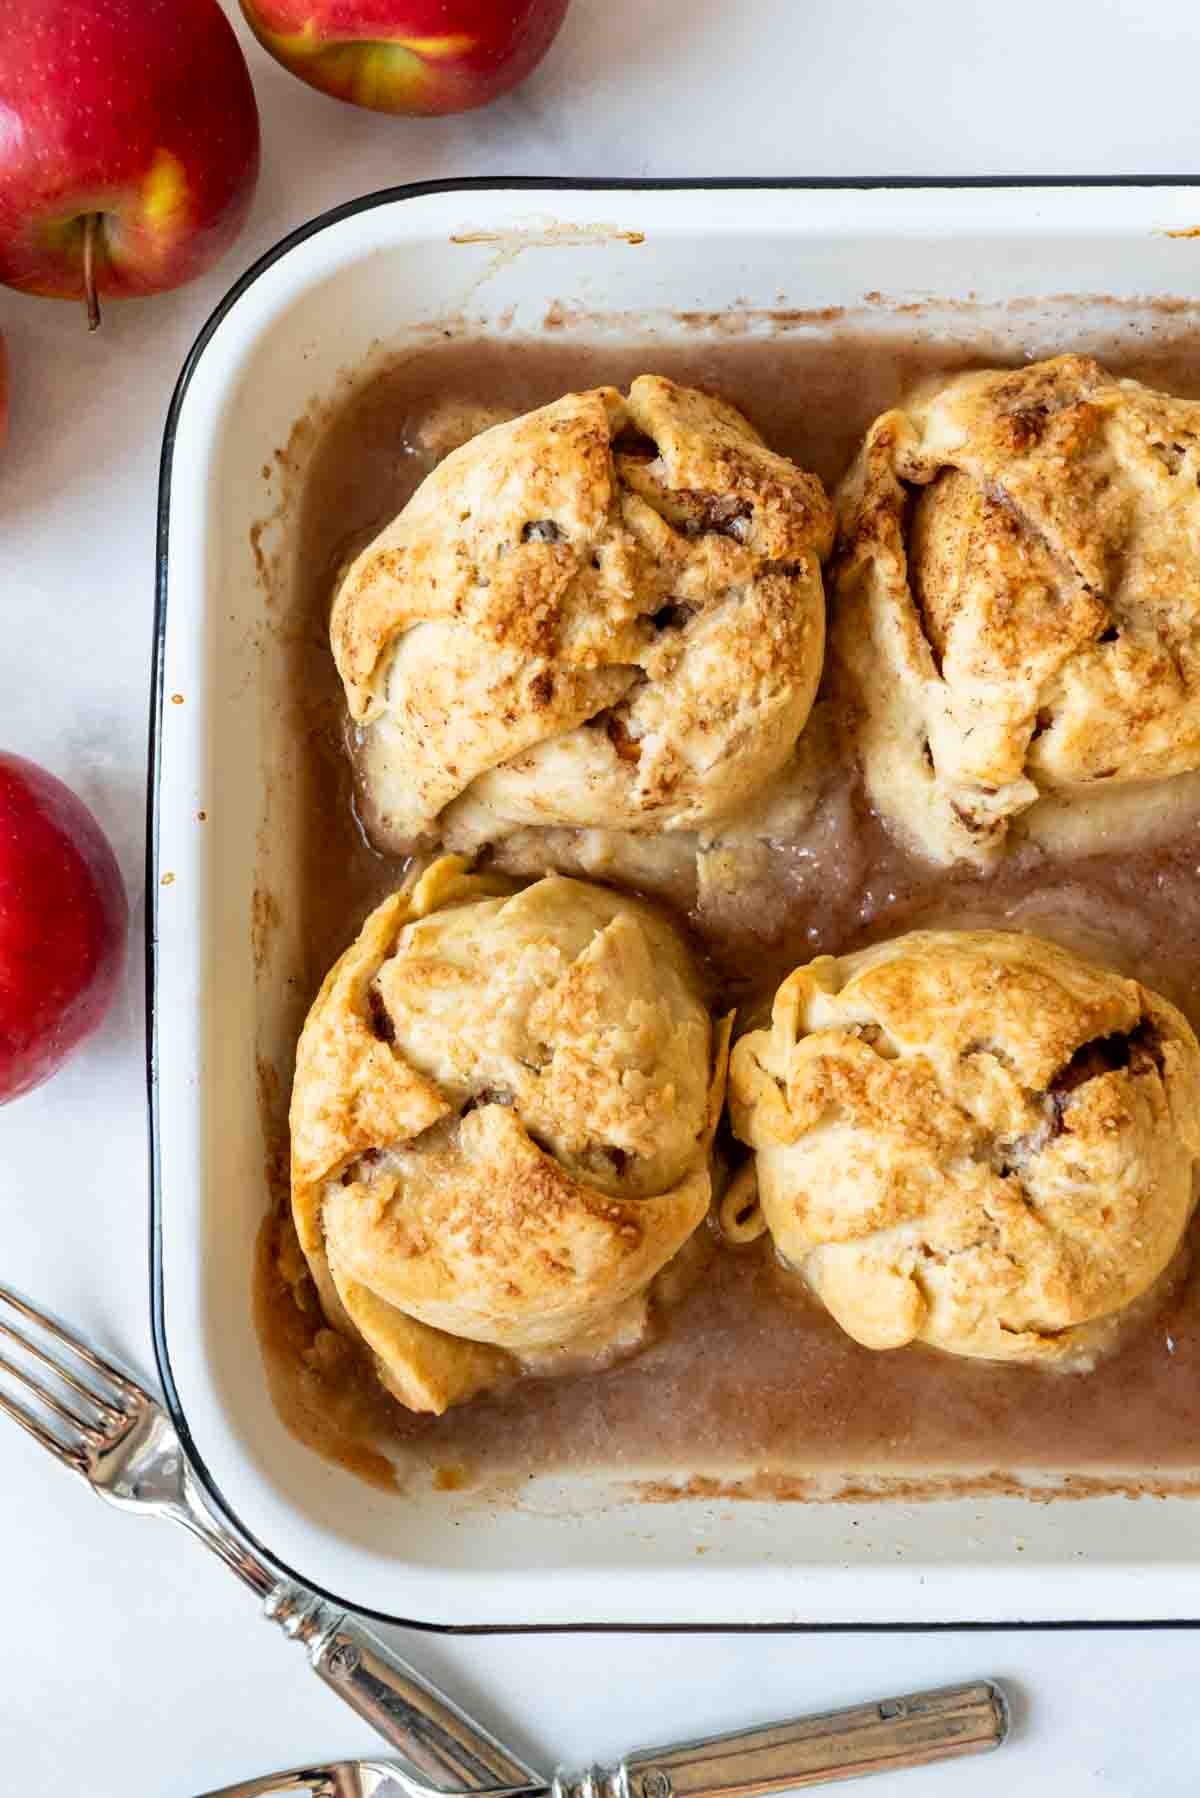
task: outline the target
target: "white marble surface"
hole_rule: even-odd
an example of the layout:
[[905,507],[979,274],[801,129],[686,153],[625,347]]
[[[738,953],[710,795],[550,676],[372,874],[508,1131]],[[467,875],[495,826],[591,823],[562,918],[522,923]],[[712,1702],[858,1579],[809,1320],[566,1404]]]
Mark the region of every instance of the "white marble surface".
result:
[[[1199,166],[1194,100],[1200,9],[1174,0],[1149,8],[1130,0],[925,1],[906,8],[880,0],[576,0],[559,46],[522,94],[465,120],[403,123],[374,118],[313,95],[248,46],[266,130],[264,174],[248,232],[214,277],[181,295],[110,313],[100,338],[89,341],[74,310],[0,292],[15,388],[11,438],[0,466],[0,741],[56,769],[92,802],[120,851],[141,930],[143,791],[159,430],[176,370],[203,317],[237,271],[287,229],[332,203],[395,181],[480,174],[759,174],[1184,173]],[[190,1793],[273,1765],[373,1748],[373,1737],[305,1672],[299,1652],[259,1621],[239,1587],[181,1533],[115,1516],[16,1434],[0,1428],[0,1538],[7,1626],[0,1634],[0,1762],[5,1792],[123,1798]],[[1083,1633],[410,1639],[408,1653],[539,1761],[579,1761],[645,1743],[983,1672],[1009,1678],[1019,1697],[1015,1743],[994,1760],[876,1781],[886,1793],[1191,1794],[1200,1757],[1200,1714],[1190,1693],[1200,1673],[1200,1634],[1174,1630]],[[6,1278],[50,1301],[149,1370],[140,954],[135,941],[126,993],[103,1037],[49,1086],[0,1116],[0,1185]]]

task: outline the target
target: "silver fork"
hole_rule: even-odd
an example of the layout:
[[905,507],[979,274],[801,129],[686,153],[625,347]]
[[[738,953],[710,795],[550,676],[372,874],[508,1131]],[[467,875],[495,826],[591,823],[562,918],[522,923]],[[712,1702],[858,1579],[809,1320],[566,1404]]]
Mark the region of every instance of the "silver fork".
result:
[[[429,1788],[405,1776],[395,1765],[375,1760],[343,1760],[319,1765],[307,1765],[256,1778],[198,1795],[198,1798],[279,1798],[286,1794],[304,1794],[306,1798],[428,1798]],[[442,1798],[475,1798],[475,1793],[442,1794]],[[542,1784],[537,1798],[550,1798],[551,1788]]]
[[319,1766],[301,1767],[200,1795],[199,1798],[272,1798],[290,1793],[305,1794],[307,1798],[409,1798],[409,1790],[396,1778],[395,1770],[380,1762],[356,1761],[341,1761]]
[[[402,1767],[390,1769],[390,1777],[410,1776],[423,1792],[489,1792],[498,1798],[545,1792],[543,1779],[422,1677],[356,1619],[276,1573],[207,1507],[172,1422],[151,1393],[56,1320],[0,1285],[0,1373],[23,1388],[21,1400],[0,1384],[0,1409],[110,1504],[180,1523],[202,1541],[260,1598],[265,1615],[306,1648],[309,1664],[322,1680],[378,1731],[402,1757]],[[12,1359],[10,1344],[27,1360]]]
[[[1008,1730],[1006,1698],[992,1682],[982,1681],[844,1709],[692,1742],[633,1751],[615,1766],[590,1768],[581,1773],[558,1772],[537,1798],[756,1798],[873,1773],[915,1767],[1000,1746]],[[380,1761],[342,1761],[323,1766],[299,1768],[202,1794],[202,1798],[267,1798],[267,1794],[306,1793],[311,1798],[424,1798],[403,1771]]]
[[313,1670],[402,1753],[399,1763],[361,1761],[302,1768],[210,1793],[207,1798],[255,1798],[259,1794],[301,1792],[316,1798],[566,1798],[751,1798],[874,1771],[914,1766],[999,1747],[1009,1729],[1006,1699],[991,1681],[910,1695],[713,1738],[636,1751],[614,1766],[543,1779],[439,1692],[357,1621],[294,1583],[281,1579],[206,1507],[171,1420],[147,1390],[59,1322],[0,1285],[0,1337],[35,1365],[25,1365],[0,1349],[0,1373],[23,1387],[24,1403],[0,1384],[0,1409],[111,1504],[180,1522],[210,1548],[261,1598],[266,1615],[306,1646]]

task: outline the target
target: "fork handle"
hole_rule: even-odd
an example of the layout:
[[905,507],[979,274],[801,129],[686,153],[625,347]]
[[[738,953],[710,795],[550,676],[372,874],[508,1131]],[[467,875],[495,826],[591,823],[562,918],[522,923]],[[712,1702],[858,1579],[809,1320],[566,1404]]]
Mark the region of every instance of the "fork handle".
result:
[[428,1682],[363,1625],[334,1606],[291,1582],[281,1582],[265,1597],[264,1612],[292,1638],[302,1642],[316,1674],[396,1749],[410,1771],[427,1784],[444,1791],[546,1791],[546,1782]]
[[552,1798],[754,1798],[871,1773],[907,1768],[1000,1747],[1008,1731],[1008,1706],[1002,1690],[988,1680],[939,1689],[707,1739],[633,1752],[613,1768],[594,1767],[574,1776],[559,1772],[553,1781]]

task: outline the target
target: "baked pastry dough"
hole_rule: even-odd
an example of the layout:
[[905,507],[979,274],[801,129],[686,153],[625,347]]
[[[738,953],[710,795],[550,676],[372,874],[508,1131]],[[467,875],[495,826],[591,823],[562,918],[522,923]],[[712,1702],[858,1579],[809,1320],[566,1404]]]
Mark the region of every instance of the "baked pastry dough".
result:
[[932,860],[989,866],[1002,852],[1010,823],[1045,796],[1077,800],[1124,783],[1163,781],[1200,769],[1200,405],[1111,377],[1089,356],[1067,355],[1018,370],[970,374],[875,422],[840,494],[835,646],[871,799]]
[[523,826],[599,827],[614,830],[688,830],[741,804],[787,761],[812,707],[825,649],[821,561],[832,545],[832,511],[819,481],[771,451],[732,405],[659,377],[642,376],[625,399],[613,388],[577,393],[478,435],[440,463],[397,517],[352,563],[335,598],[330,639],[356,729],[362,812],[373,840],[394,851],[434,839],[471,849]]
[[705,1216],[710,1196],[710,1146],[724,1091],[724,1036],[712,1029],[688,952],[676,931],[650,907],[603,888],[553,876],[522,889],[498,877],[471,875],[451,856],[379,905],[324,982],[300,1038],[291,1110],[293,1212],[299,1239],[330,1323],[368,1343],[387,1387],[409,1408],[439,1412],[526,1365],[543,1368],[635,1343],[645,1326],[648,1286]]
[[760,1204],[776,1246],[849,1334],[872,1349],[892,1348],[918,1340],[958,1354],[1016,1361],[1087,1365],[1119,1312],[1151,1286],[1175,1255],[1193,1206],[1193,1166],[1200,1153],[1200,1045],[1182,1014],[1155,993],[1036,937],[1016,933],[919,931],[843,959],[821,958],[789,975],[775,997],[771,1026],[740,1038],[730,1061],[730,1107],[735,1132],[755,1150]]

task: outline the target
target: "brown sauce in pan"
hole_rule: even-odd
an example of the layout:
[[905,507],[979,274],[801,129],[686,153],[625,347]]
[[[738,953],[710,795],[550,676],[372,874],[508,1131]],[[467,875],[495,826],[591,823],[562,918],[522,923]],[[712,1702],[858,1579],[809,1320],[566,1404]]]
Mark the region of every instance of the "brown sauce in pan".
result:
[[[911,1498],[940,1474],[976,1491],[987,1475],[1017,1475],[1034,1487],[1074,1476],[1076,1490],[1176,1490],[1200,1479],[1200,1256],[1184,1256],[1164,1306],[1128,1325],[1119,1351],[1086,1377],[969,1362],[920,1348],[873,1354],[850,1341],[772,1258],[767,1238],[745,1250],[703,1245],[708,1264],[639,1355],[609,1371],[522,1382],[437,1418],[410,1416],[385,1398],[352,1350],[324,1328],[314,1302],[302,1312],[278,1272],[278,1251],[286,1252],[286,1094],[269,1078],[262,1088],[277,1210],[264,1227],[254,1285],[259,1332],[275,1403],[296,1435],[371,1479],[427,1485],[509,1487],[534,1472],[589,1468],[698,1490],[809,1497],[811,1475],[857,1496],[874,1476]],[[960,335],[882,332],[849,317],[779,334],[697,334],[644,344],[505,337],[422,346],[374,378],[332,415],[308,465],[296,517],[302,574],[294,593],[272,596],[289,673],[288,708],[303,783],[302,830],[285,883],[303,947],[292,985],[295,1032],[325,972],[402,870],[367,847],[353,816],[351,775],[342,748],[342,702],[324,628],[338,565],[398,509],[435,460],[428,424],[451,401],[523,411],[574,387],[625,382],[647,369],[720,390],[744,409],[774,446],[834,483],[868,422],[923,376],[1014,358],[1012,330],[1001,346],[962,313]],[[742,1001],[801,961],[929,922],[1020,924],[1099,954],[1175,999],[1200,1027],[1200,813],[1159,846],[1063,860],[1027,843],[991,878],[934,871],[902,852],[870,814],[853,780],[836,776],[801,837],[748,858],[737,892],[706,909],[687,877],[662,882],[707,954],[716,999]],[[1200,320],[1194,312],[1152,308],[1100,351],[1109,365],[1180,393],[1200,396]],[[1049,353],[1031,325],[1026,354]],[[1069,343],[1060,316],[1050,349]]]

